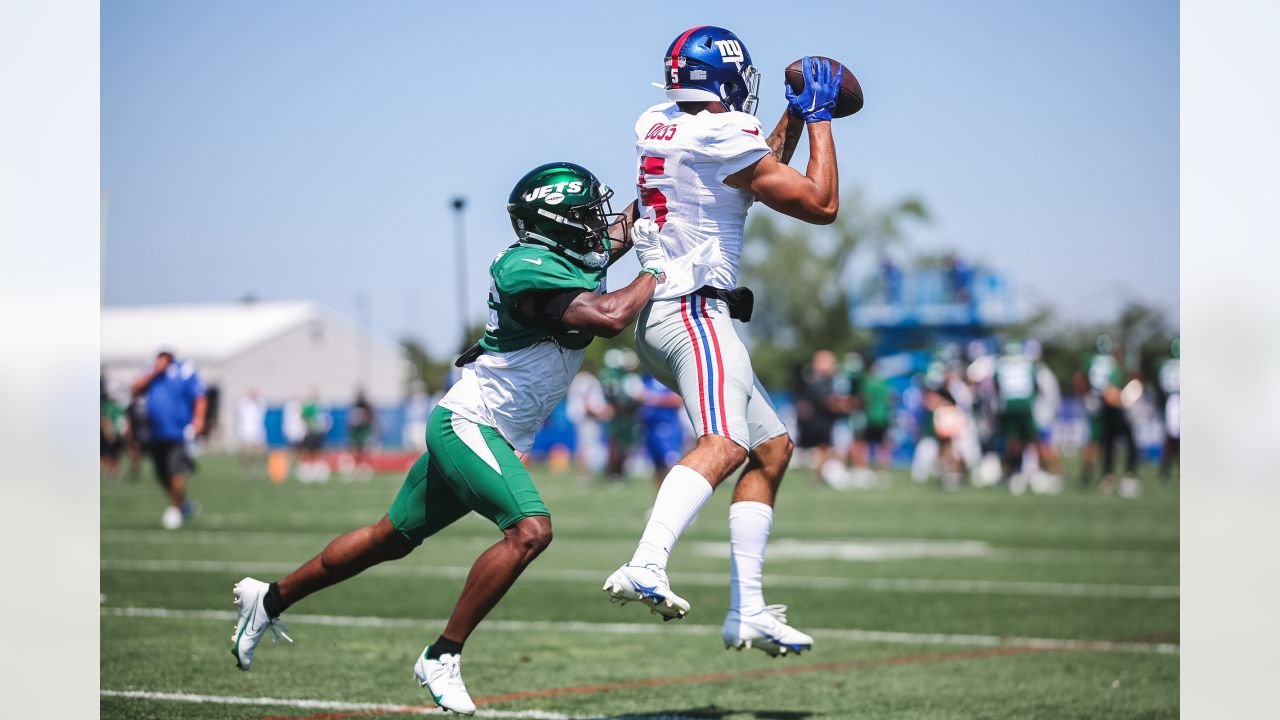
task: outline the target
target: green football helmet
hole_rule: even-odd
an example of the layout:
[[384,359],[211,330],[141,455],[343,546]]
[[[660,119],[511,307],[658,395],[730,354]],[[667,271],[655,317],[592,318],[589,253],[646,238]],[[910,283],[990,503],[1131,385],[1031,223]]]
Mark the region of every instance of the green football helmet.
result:
[[626,221],[623,213],[613,213],[609,202],[614,192],[583,166],[567,162],[553,162],[536,167],[521,178],[510,193],[507,206],[513,228],[520,242],[543,244],[581,267],[591,270],[600,270],[608,265],[611,246],[610,230],[621,241],[627,237]]

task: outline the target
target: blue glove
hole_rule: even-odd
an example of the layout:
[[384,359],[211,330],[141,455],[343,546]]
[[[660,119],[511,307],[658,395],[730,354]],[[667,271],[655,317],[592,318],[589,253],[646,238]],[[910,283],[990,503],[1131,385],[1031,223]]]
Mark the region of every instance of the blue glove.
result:
[[802,66],[805,82],[804,90],[797,95],[784,80],[785,93],[789,110],[793,114],[803,118],[808,122],[830,121],[842,81],[843,65],[833,75],[830,61],[807,56],[802,59]]

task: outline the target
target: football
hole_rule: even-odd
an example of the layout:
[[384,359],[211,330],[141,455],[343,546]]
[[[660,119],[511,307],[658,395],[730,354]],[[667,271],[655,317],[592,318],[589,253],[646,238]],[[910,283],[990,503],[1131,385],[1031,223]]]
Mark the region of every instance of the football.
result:
[[[829,60],[832,65],[832,71],[836,73],[837,67],[844,66],[844,71],[841,81],[841,86],[833,113],[833,117],[844,117],[856,113],[862,109],[864,102],[863,91],[857,78],[849,68],[838,61],[822,56],[812,56],[822,60]],[[804,78],[800,58],[786,67],[785,74],[785,80],[794,92],[801,92],[804,87]]]

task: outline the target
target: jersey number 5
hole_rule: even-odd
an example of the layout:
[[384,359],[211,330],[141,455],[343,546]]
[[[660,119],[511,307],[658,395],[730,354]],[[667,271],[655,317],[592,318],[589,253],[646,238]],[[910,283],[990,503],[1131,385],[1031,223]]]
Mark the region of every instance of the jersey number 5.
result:
[[659,188],[648,185],[656,178],[664,177],[665,159],[660,157],[642,156],[640,160],[637,184],[639,198],[642,205],[653,210],[655,214],[655,221],[660,229],[664,226],[668,210],[666,197]]

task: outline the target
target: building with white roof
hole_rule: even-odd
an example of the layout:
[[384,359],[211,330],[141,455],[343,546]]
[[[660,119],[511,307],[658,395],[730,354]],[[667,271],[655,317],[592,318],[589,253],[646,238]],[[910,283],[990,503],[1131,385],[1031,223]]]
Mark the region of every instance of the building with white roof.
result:
[[126,387],[151,366],[159,349],[171,349],[177,357],[192,361],[210,389],[219,417],[226,418],[237,399],[255,389],[267,404],[277,405],[314,394],[326,405],[348,405],[361,387],[376,406],[399,405],[403,400],[411,366],[402,347],[314,302],[257,302],[103,307],[101,318],[101,364],[109,388]]

